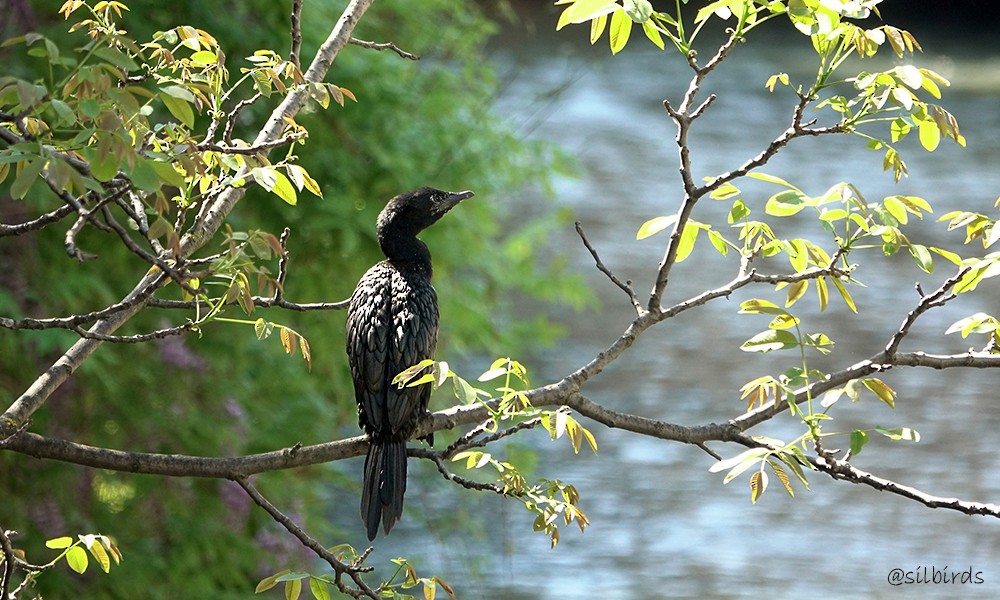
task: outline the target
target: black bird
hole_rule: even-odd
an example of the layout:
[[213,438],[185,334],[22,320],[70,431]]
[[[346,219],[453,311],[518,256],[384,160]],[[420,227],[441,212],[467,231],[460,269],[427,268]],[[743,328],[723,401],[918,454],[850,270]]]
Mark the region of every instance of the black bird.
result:
[[359,425],[368,434],[370,445],[365,464],[361,511],[369,540],[376,538],[380,522],[386,535],[401,516],[406,482],[406,441],[413,434],[419,418],[426,413],[431,387],[426,385],[400,389],[391,383],[396,375],[417,363],[434,355],[439,325],[439,313],[436,292],[431,284],[432,266],[430,251],[416,235],[437,221],[460,201],[474,196],[471,191],[454,193],[426,187],[393,197],[376,220],[378,241],[386,259],[368,270],[359,282],[351,298],[347,322],[347,349],[359,412]]

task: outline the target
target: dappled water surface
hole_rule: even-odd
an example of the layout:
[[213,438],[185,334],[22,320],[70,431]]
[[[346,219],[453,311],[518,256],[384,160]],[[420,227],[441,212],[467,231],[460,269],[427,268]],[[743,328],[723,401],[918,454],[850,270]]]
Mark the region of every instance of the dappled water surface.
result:
[[[600,598],[869,597],[986,598],[1000,595],[1000,521],[926,508],[912,501],[811,474],[811,492],[797,485],[794,500],[774,480],[761,501],[751,506],[746,476],[722,486],[722,475],[706,472],[714,460],[697,448],[656,441],[590,424],[600,443],[600,454],[574,456],[566,443],[551,444],[539,433],[530,442],[545,451],[536,473],[575,482],[592,525],[584,534],[568,526],[554,551],[544,536],[530,532],[531,517],[513,502],[441,491],[440,480],[411,478],[407,516],[379,553],[425,557],[419,567],[448,577],[465,598]],[[589,50],[584,30],[553,34],[545,24],[536,37],[508,31],[495,53],[511,80],[497,106],[532,136],[556,142],[579,159],[582,169],[577,178],[558,180],[557,197],[581,222],[607,265],[644,294],[649,288],[667,236],[635,241],[634,232],[646,218],[675,213],[678,188],[674,127],[662,109],[662,98],[678,102],[690,75],[677,61],[643,49],[640,39],[614,60],[604,48]],[[918,194],[933,202],[936,216],[961,205],[988,212],[1000,191],[1000,48],[995,45],[949,46],[922,38],[926,53],[917,59],[955,81],[942,102],[963,124],[969,147],[963,150],[947,139],[933,155],[920,150],[915,140],[902,144],[912,177],[896,185],[859,138],[801,140],[762,170],[804,184],[808,193],[819,194],[838,181],[853,181],[872,202],[890,194]],[[932,494],[1000,503],[998,374],[964,370],[937,372],[900,369],[883,377],[899,394],[895,411],[868,397],[859,405],[836,405],[828,432],[860,425],[911,426],[923,435],[919,444],[874,439],[853,464]],[[740,414],[739,386],[755,376],[782,371],[796,362],[793,355],[740,353],[738,344],[767,326],[766,318],[737,314],[739,302],[751,295],[780,299],[761,288],[716,301],[651,330],[628,353],[584,389],[589,398],[621,410],[686,425],[719,422]],[[692,133],[693,159],[698,177],[731,170],[787,127],[793,101],[789,93],[768,93],[762,85],[770,73],[785,69],[795,78],[809,76],[811,63],[787,65],[788,56],[808,56],[808,41],[792,38],[740,46],[705,86],[720,97]],[[812,291],[794,309],[808,317],[807,329],[826,331],[838,343],[833,354],[815,365],[833,371],[877,353],[916,302],[915,281],[931,291],[953,269],[942,259],[934,276],[921,273],[907,257],[884,259],[872,250],[856,274],[869,287],[852,289],[862,314],[853,316],[835,296],[828,311],[819,315]],[[560,377],[612,343],[633,315],[624,295],[595,270],[570,225],[554,239],[601,297],[601,310],[564,316],[571,335],[557,347],[528,358],[537,383]],[[902,349],[959,352],[983,341],[942,335],[950,323],[977,310],[1000,311],[996,284],[984,284],[978,297],[923,316]],[[732,279],[736,262],[720,258],[702,238],[694,256],[676,268],[665,303],[671,304]],[[890,570],[924,568],[982,571],[982,585],[887,585]],[[958,248],[962,240],[931,217],[914,230],[913,239],[929,245]],[[694,217],[724,230],[729,204],[705,199]],[[779,235],[826,239],[813,221],[798,219],[780,223]],[[443,524],[455,517],[485,524],[478,535],[450,537]],[[752,432],[790,439],[800,430],[787,416]],[[776,188],[752,181],[742,187],[758,208]],[[525,208],[545,200],[530,194],[504,200]],[[732,457],[740,448],[716,444],[716,451]]]

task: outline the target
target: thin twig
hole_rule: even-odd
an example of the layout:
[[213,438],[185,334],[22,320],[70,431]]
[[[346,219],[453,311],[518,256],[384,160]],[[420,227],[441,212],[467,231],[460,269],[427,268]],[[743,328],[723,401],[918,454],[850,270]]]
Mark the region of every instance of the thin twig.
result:
[[289,254],[287,248],[287,242],[290,235],[290,227],[285,227],[279,239],[279,245],[281,250],[278,267],[278,274],[276,280],[276,285],[273,297],[274,302],[283,302],[284,285],[287,277],[288,262],[289,260]]
[[287,145],[302,138],[306,137],[307,133],[304,131],[297,131],[289,134],[279,139],[260,143],[252,146],[233,146],[230,141],[224,145],[208,142],[204,142],[195,146],[198,151],[213,151],[226,154],[255,155],[279,147]]
[[377,43],[358,39],[351,37],[350,43],[358,46],[379,51],[390,50],[394,52],[403,58],[415,61],[421,60],[419,56],[402,50],[392,42],[382,43]]
[[191,331],[196,327],[192,322],[177,326],[161,329],[146,333],[123,336],[91,332],[78,326],[69,328],[76,333],[82,338],[97,340],[104,342],[124,344],[135,344],[180,335]]
[[223,141],[226,146],[232,146],[232,136],[234,128],[239,116],[244,109],[249,106],[260,100],[263,96],[259,91],[249,98],[242,100],[236,104],[228,116],[226,122],[223,134]]
[[889,340],[885,347],[885,355],[891,359],[896,353],[900,344],[918,318],[932,308],[942,306],[957,296],[957,294],[949,292],[963,277],[971,271],[971,267],[963,267],[953,276],[944,281],[931,295],[924,295],[918,284],[917,289],[920,299],[918,306],[908,313],[898,329]]
[[22,234],[40,229],[52,223],[57,222],[75,211],[73,206],[66,204],[57,209],[48,213],[46,213],[30,221],[11,225],[0,223],[0,237],[13,236]]
[[584,232],[580,222],[576,220],[575,227],[577,232],[583,243],[594,259],[597,269],[603,273],[618,287],[624,291],[629,298],[637,313],[642,313],[643,309],[638,299],[631,286],[631,281],[623,282],[608,269],[603,263],[596,250],[591,244]]
[[[376,600],[380,598],[377,592],[369,587],[361,577],[361,573],[371,571],[371,568],[358,565],[349,565],[342,562],[332,553],[279,510],[269,501],[249,482],[248,478],[240,476],[233,479],[247,492],[251,499],[304,545],[330,566],[336,572],[335,583],[340,591],[356,598],[366,597]],[[350,577],[358,588],[352,588],[341,580],[343,575]]]

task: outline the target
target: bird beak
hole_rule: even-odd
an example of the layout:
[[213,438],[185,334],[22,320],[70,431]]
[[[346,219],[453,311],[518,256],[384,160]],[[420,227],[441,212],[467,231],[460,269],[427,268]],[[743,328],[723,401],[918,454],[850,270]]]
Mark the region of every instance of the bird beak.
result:
[[438,214],[443,214],[447,212],[463,200],[473,197],[474,193],[471,191],[464,191],[460,192],[450,192],[446,193],[445,197],[440,201]]
[[447,201],[452,207],[457,204],[463,200],[473,197],[475,195],[473,191],[464,191],[455,193],[451,193]]

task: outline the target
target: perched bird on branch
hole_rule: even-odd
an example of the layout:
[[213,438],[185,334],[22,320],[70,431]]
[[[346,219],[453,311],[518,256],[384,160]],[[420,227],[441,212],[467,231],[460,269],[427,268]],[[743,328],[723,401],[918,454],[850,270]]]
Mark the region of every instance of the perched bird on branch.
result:
[[369,540],[376,538],[380,522],[386,535],[401,516],[406,485],[406,441],[412,435],[421,416],[426,413],[432,386],[399,387],[391,383],[395,376],[424,359],[433,358],[438,335],[439,313],[436,293],[431,284],[432,270],[431,256],[426,244],[417,238],[417,234],[437,221],[461,201],[474,195],[469,191],[455,193],[424,187],[392,198],[377,219],[378,242],[387,259],[369,269],[359,282],[351,298],[347,322],[347,349],[358,407],[359,425],[368,434],[370,445],[365,464],[361,511]]

